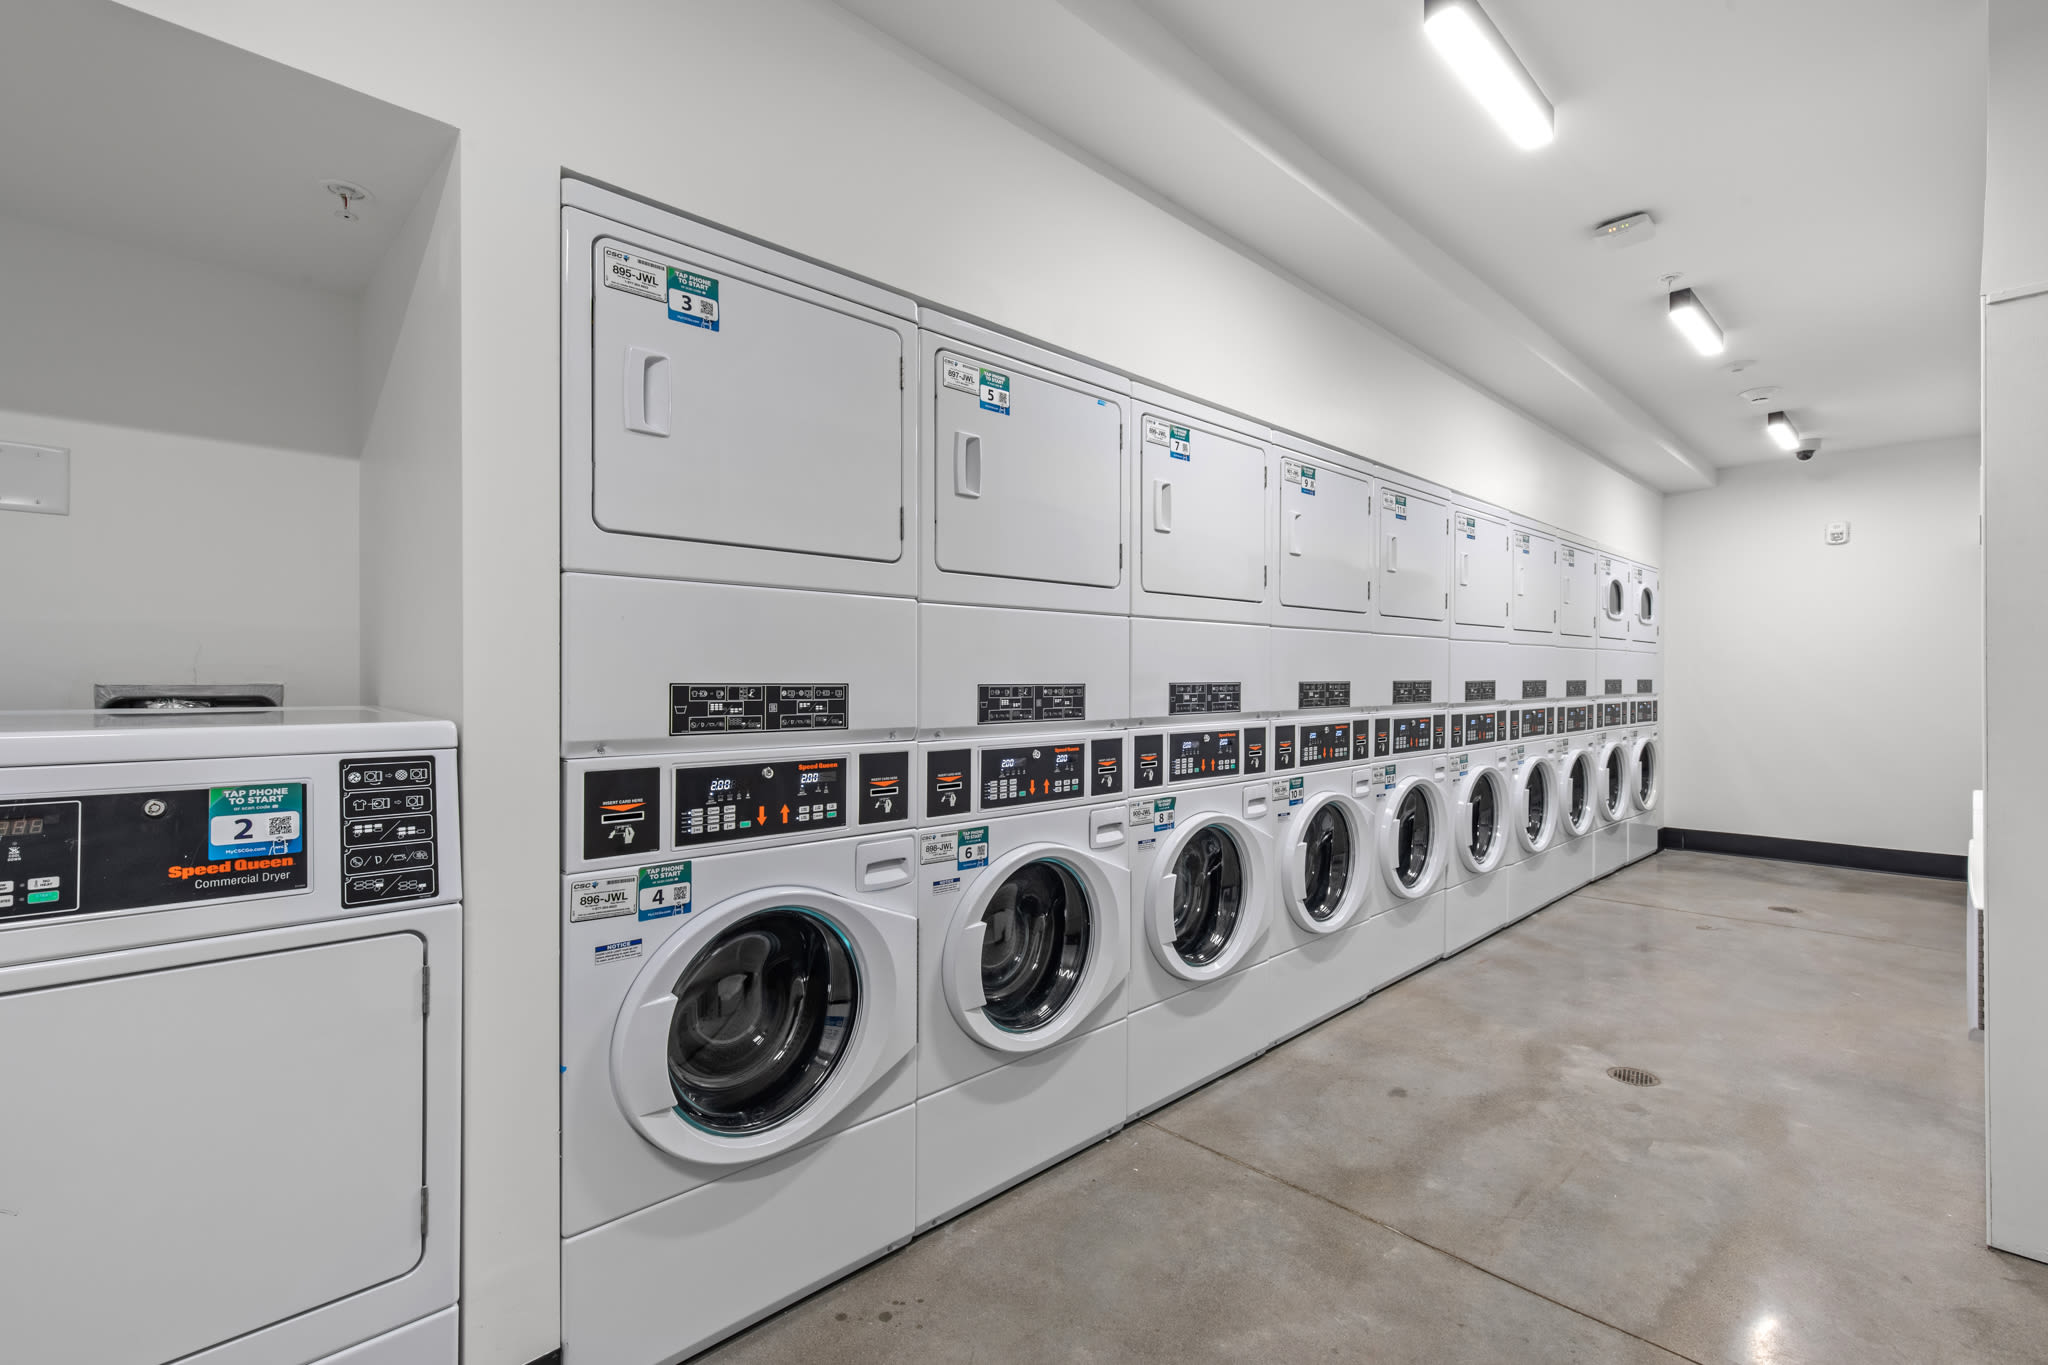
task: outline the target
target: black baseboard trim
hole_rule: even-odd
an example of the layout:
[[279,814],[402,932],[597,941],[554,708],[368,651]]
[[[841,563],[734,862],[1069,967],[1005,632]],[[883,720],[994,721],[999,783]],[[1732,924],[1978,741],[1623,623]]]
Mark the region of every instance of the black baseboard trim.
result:
[[1967,860],[1963,855],[1931,853],[1744,834],[1664,827],[1659,834],[1659,848],[1801,862],[1959,881],[1966,880]]

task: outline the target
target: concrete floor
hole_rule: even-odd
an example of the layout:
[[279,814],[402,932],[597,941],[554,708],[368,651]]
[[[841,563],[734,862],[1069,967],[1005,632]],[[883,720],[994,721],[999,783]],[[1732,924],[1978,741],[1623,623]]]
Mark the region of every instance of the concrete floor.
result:
[[[2048,1358],[2048,1267],[1983,1248],[1981,1050],[1964,1032],[1959,884],[1670,851],[1624,871],[1368,1001],[738,1337],[705,1358],[724,1365],[801,1360],[918,1362],[1307,1360],[1565,1362],[2038,1362]],[[1639,1090],[1604,1075],[1616,1064],[1650,1068],[1664,1083]]]

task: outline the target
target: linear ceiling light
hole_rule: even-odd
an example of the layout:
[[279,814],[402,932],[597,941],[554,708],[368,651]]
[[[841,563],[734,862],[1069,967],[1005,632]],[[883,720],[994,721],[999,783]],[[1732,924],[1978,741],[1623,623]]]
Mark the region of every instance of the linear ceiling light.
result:
[[1476,0],[1424,0],[1424,31],[1468,90],[1497,121],[1517,145],[1527,151],[1552,142],[1555,129],[1554,108]]
[[1669,315],[1672,323],[1701,356],[1716,356],[1724,351],[1724,340],[1722,330],[1690,288],[1680,288],[1669,293]]
[[1774,443],[1781,449],[1788,452],[1796,451],[1800,445],[1800,436],[1785,412],[1781,410],[1768,413],[1766,421],[1766,431]]

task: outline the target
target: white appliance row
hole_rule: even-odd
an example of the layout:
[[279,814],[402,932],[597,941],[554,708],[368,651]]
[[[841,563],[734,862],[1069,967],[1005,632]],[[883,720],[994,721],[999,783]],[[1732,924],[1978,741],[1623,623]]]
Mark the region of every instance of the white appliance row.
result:
[[[1042,731],[913,744],[838,744],[575,760],[566,765],[569,863],[563,891],[564,1358],[650,1365],[689,1356],[1400,978],[1654,848],[1659,749],[1653,701],[1405,712],[1194,729]],[[602,830],[635,827],[638,854],[616,854]]]
[[0,1332],[8,1359],[126,1365],[453,1365],[457,1355],[462,964],[460,841],[454,726],[390,712],[338,708],[253,712],[0,712],[0,1038]]

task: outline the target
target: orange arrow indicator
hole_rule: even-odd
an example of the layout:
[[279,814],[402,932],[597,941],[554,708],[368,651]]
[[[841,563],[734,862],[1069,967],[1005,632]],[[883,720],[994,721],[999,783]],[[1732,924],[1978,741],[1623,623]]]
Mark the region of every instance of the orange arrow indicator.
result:
[[759,825],[765,825],[765,806],[757,806],[757,818],[756,823]]
[[786,804],[781,807],[780,813],[782,819],[782,823],[787,824],[789,816],[789,806]]

